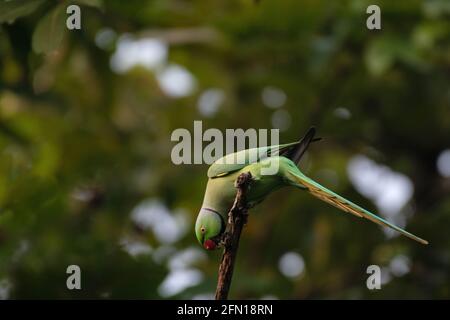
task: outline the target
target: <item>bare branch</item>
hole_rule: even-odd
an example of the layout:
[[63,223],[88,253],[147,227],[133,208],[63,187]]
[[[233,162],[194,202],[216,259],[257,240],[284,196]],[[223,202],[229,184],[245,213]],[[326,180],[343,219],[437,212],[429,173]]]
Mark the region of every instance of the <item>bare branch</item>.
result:
[[219,268],[218,280],[215,297],[216,300],[225,300],[228,298],[228,294],[231,284],[234,267],[235,262],[239,245],[240,236],[243,228],[247,221],[249,205],[246,202],[246,196],[249,185],[252,179],[252,174],[249,172],[240,174],[235,183],[235,187],[237,188],[237,192],[234,203],[228,214],[229,219],[227,229],[224,236],[224,253]]

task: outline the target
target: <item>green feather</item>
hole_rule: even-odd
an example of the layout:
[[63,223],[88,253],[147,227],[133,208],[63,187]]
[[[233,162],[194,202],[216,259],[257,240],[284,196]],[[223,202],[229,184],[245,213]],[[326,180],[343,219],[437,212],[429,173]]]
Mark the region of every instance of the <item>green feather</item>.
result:
[[207,174],[208,178],[213,178],[220,177],[233,172],[240,170],[250,164],[258,162],[270,156],[274,156],[278,155],[282,153],[286,150],[298,144],[300,141],[291,143],[279,145],[254,148],[238,151],[240,152],[231,153],[216,160],[209,168]]
[[378,216],[359,206],[319,184],[305,175],[297,168],[294,168],[297,170],[288,170],[289,179],[293,182],[294,186],[299,184],[316,197],[337,207],[342,210],[353,214],[359,217],[363,217],[379,225],[389,227],[414,240],[426,245],[428,241],[416,236]]

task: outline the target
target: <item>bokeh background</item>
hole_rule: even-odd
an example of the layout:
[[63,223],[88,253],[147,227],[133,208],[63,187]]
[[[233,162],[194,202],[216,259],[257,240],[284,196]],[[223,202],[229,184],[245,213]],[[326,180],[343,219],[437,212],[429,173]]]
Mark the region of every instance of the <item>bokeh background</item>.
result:
[[[346,197],[430,241],[427,247],[342,212],[306,194],[293,189],[279,190],[251,212],[249,223],[243,233],[230,298],[309,299],[450,298],[450,2],[444,0],[372,1],[227,0],[219,1],[114,0],[102,1],[1,0],[0,13],[0,299],[39,298],[213,298],[221,252],[207,253],[197,244],[192,227],[204,195],[207,165],[173,165],[170,156],[174,143],[170,139],[172,131],[180,127],[193,131],[193,120],[203,120],[203,128],[279,128],[281,142],[297,140],[310,125],[315,125],[323,141],[313,144],[300,166],[306,174]],[[70,31],[65,28],[66,8],[71,2],[81,5],[82,29]],[[366,29],[366,7],[372,3],[382,7],[382,31]],[[366,268],[373,263],[382,267],[382,289],[370,291],[366,286]],[[82,269],[82,290],[66,290],[66,268],[73,263]]]

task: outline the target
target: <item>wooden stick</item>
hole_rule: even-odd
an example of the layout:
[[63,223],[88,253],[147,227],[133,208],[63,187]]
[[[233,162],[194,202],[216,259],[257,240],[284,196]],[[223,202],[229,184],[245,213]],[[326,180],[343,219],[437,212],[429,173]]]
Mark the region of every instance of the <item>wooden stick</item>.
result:
[[215,296],[215,300],[226,300],[230,289],[235,262],[241,233],[243,228],[247,221],[248,211],[249,208],[246,199],[247,190],[252,178],[251,172],[239,174],[234,186],[237,188],[237,192],[234,203],[228,214],[229,219],[227,229],[224,236],[224,251],[219,269],[218,281]]

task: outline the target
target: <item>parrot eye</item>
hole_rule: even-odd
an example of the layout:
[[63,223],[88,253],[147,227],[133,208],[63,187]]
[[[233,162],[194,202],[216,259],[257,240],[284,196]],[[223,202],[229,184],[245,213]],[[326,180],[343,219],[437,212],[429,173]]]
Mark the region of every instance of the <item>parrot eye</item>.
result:
[[205,228],[203,227],[201,227],[200,231],[202,232],[200,233],[205,233]]

